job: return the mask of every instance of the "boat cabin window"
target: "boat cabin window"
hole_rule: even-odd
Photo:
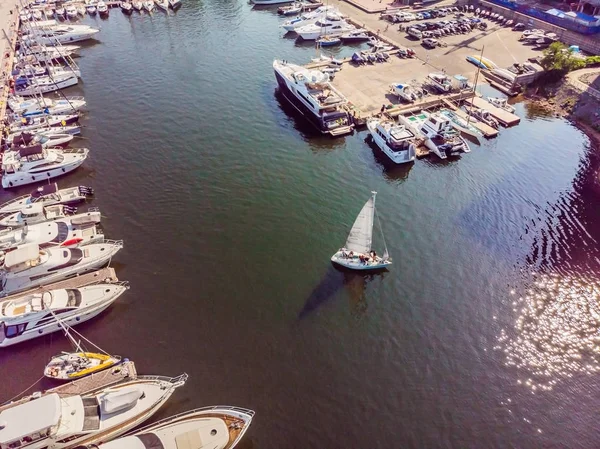
[[[13,325],[6,326],[5,331],[5,336],[8,338],[13,338],[19,336],[25,331],[27,324],[25,323],[21,324]],[[14,446],[17,447],[19,446]]]
[[[69,228],[67,224],[63,222],[54,222],[57,226],[57,235],[51,241],[51,242],[56,243],[60,243],[64,242],[67,238],[69,234]]]
[[[67,292],[68,296],[67,305],[69,307],[76,307],[80,305],[81,303],[81,298],[82,298],[80,290],[76,289],[68,289]],[[68,309],[64,309],[63,311],[70,310]]]

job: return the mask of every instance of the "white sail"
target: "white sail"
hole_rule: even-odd
[[[364,254],[368,254],[371,250],[373,230],[374,213],[375,209],[375,198],[376,192],[373,192],[373,196],[367,201],[358,215],[350,232],[346,242],[345,248],[356,253]]]

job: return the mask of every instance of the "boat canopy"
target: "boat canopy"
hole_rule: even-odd
[[[15,145],[28,145],[34,139],[34,135],[26,132],[24,132],[14,137],[12,143]]]
[[[50,194],[55,193],[58,191],[58,187],[57,183],[52,183],[54,184],[50,184],[42,186],[37,189],[31,193],[31,197],[34,198],[39,198]]]
[[[35,146],[25,147],[19,148],[19,153],[20,157],[27,157],[31,155],[42,154],[43,150],[42,146],[40,145],[33,145]]]
[[[58,425],[61,415],[61,402],[58,394],[53,393],[37,399],[6,409],[0,413],[0,445],[4,446],[10,443],[19,441],[26,437],[37,439],[40,435],[45,433],[51,427]]]
[[[23,245],[18,247],[14,250],[7,253],[5,257],[4,264],[5,268],[10,268],[24,263],[35,259],[38,257],[40,249],[38,244],[31,244]]]
[[[37,215],[42,213],[44,208],[43,204],[38,202],[39,203],[34,203],[26,205],[25,207],[21,209],[20,213],[23,215],[27,215],[28,216],[33,215]]]
[[[100,409],[102,414],[112,414],[120,411],[129,409],[135,405],[139,398],[143,395],[143,391],[139,388],[135,387],[127,388],[118,391],[106,393],[99,398]]]

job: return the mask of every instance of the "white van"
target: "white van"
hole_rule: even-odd
[[[420,39],[423,37],[421,31],[413,27],[409,27],[407,30],[407,34],[418,39]]]

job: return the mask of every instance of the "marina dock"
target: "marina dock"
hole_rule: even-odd
[[[119,365],[77,380],[72,381],[44,391],[44,394],[56,393],[60,395],[83,395],[118,383],[127,379],[135,379],[138,375],[133,361],[126,361]],[[0,412],[17,404],[27,402],[37,397],[40,393],[35,393],[15,401],[3,404],[0,408]]]
[[[18,35],[17,31],[19,27],[20,23],[19,15],[17,11],[16,1],[10,0],[0,4],[0,51],[0,80],[1,84],[0,89],[0,132],[2,131],[6,110],[8,97],[10,88],[9,85],[9,79],[12,71],[14,60],[14,54]]]
[[[467,100],[466,101],[476,107],[483,109],[487,111],[499,121],[503,126],[508,127],[516,125],[520,122],[520,118],[516,115],[509,112],[503,109],[497,107],[480,97],[476,96],[471,99]]]

